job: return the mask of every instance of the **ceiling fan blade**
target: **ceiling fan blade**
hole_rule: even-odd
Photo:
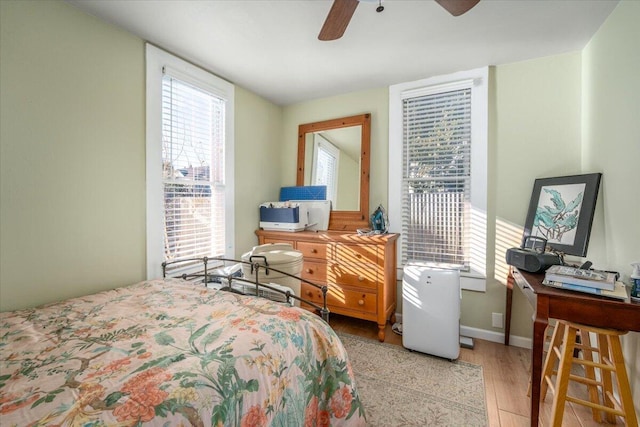
[[[331,8],[323,26],[319,34],[318,39],[323,41],[327,41],[339,39],[344,33],[359,2],[359,0],[335,0]]]
[[[475,6],[481,0],[434,0],[439,4],[451,14],[454,16],[459,16],[465,13]]]

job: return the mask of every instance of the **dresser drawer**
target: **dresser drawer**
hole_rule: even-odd
[[[317,288],[305,283],[301,283],[301,298],[308,300],[317,304],[321,306],[322,304],[322,291]]]
[[[309,258],[325,260],[327,259],[327,245],[323,243],[316,243],[312,242],[298,241],[297,244],[296,249],[302,253],[304,258],[307,259]]]
[[[286,240],[273,238],[264,238],[264,243],[262,244],[270,244],[285,243],[289,244],[293,247],[295,247],[295,241],[290,240]]]
[[[377,296],[373,293],[352,291],[343,289],[339,287],[329,285],[327,293],[327,305],[355,311],[370,313],[375,314],[377,307]],[[323,301],[322,296],[322,291],[307,284],[302,284],[301,291],[301,297],[322,306]]]
[[[327,278],[327,264],[323,262],[306,261],[306,258],[303,262],[303,266],[301,276],[304,279],[309,280],[315,283],[326,282]]]
[[[335,245],[333,259],[341,263],[357,264],[362,263],[370,263],[377,264],[378,259],[377,252],[377,247],[373,245],[368,245],[346,244],[339,243]]]
[[[329,284],[345,285],[369,288],[377,291],[378,284],[377,265],[373,264],[346,264],[334,262],[329,262],[327,266],[327,280]]]

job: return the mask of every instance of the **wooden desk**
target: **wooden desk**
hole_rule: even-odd
[[[509,344],[511,305],[514,284],[523,292],[536,311],[534,320],[531,378],[532,383],[531,402],[531,426],[538,426],[540,401],[540,388],[543,358],[544,332],[550,318],[570,321],[587,325],[618,330],[640,332],[640,303],[623,301],[553,288],[546,286],[541,283],[544,277],[543,273],[536,274],[518,270],[512,267],[507,282],[505,338],[505,345]]]

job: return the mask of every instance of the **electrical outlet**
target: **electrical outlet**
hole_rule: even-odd
[[[497,313],[493,312],[492,315],[492,327],[501,328],[503,328],[503,314],[501,313]]]

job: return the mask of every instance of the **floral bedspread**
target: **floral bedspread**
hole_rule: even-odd
[[[29,310],[0,313],[0,425],[131,426],[137,425],[252,426],[361,426],[366,424],[350,365],[341,342],[328,325],[312,313],[266,300],[213,290],[172,279],[142,282],[134,285]]]

